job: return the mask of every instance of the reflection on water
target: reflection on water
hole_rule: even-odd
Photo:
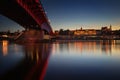
[[[84,80],[111,80],[109,79],[115,80],[120,79],[120,52],[120,41],[118,40],[106,40],[102,41],[98,40],[99,41],[88,41],[68,42],[70,41],[64,42],[64,41],[52,43],[32,43],[26,44],[28,43],[23,44],[19,44],[11,43],[7,41],[1,41],[0,44],[0,80],[9,80],[7,79],[14,80],[81,80],[79,79]]]
[[[0,66],[0,80],[9,80],[7,79],[16,80],[43,80],[46,70],[48,63],[48,59],[51,52],[52,48],[51,44],[40,44],[42,43],[38,44],[33,43],[29,44],[20,45],[16,44],[10,44],[6,47],[8,47],[7,53],[9,53],[5,56],[4,57],[3,47],[0,54],[0,64],[2,64],[2,66]],[[5,43],[5,41],[2,41],[1,44],[6,44]],[[0,46],[2,47],[4,45]]]
[[[33,64],[32,67],[28,73],[25,78],[25,80],[35,80],[40,79],[38,80],[43,80],[46,70],[48,64],[48,60],[51,50],[52,47],[51,44],[36,44],[32,43],[30,44],[26,44],[25,43],[24,48],[26,59],[28,59],[32,62],[34,62],[34,66]]]
[[[2,50],[3,56],[6,56],[8,52],[8,41],[6,40],[5,39],[2,43]]]
[[[52,54],[49,61],[48,69],[46,73],[45,80],[118,80],[120,79],[119,75],[120,77],[120,42],[118,41],[113,40],[113,41],[106,40],[104,41],[88,41],[70,42],[57,42],[54,44],[53,45],[53,49]]]
[[[116,56],[120,55],[119,53],[120,49],[120,42],[117,40],[103,40],[105,41],[101,40],[102,41],[97,40],[99,41],[86,41],[72,42],[59,42],[61,43],[57,42],[59,43],[56,42],[56,44],[53,44],[53,53],[51,54],[61,54],[63,52],[67,52],[67,54],[71,54],[75,53],[73,54],[89,55],[116,55]]]

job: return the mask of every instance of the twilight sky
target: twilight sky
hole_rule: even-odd
[[[120,29],[120,0],[41,0],[42,3],[44,8],[47,13],[47,15],[51,23],[51,25],[53,29],[54,30],[63,28],[64,29],[80,29],[80,27],[87,28],[99,29],[103,26],[109,26],[110,24],[112,25],[114,29]],[[9,20],[2,16],[0,16],[0,30],[4,30],[6,26],[7,29],[12,29],[13,31],[13,27],[10,26],[14,26],[14,30],[18,29],[22,29],[19,25],[10,20]]]

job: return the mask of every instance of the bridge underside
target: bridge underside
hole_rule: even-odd
[[[7,17],[19,24],[26,29],[26,32],[22,33],[23,34],[19,36],[21,37],[17,37],[16,40],[22,41],[26,41],[26,42],[30,41],[37,42],[35,41],[40,41],[44,39],[44,34],[46,34],[46,33],[50,35],[50,34],[54,33],[52,31],[52,29],[45,14],[44,9],[42,7],[41,2],[40,4],[39,0],[0,0],[0,14],[2,14],[2,15]]]
[[[2,2],[0,2],[0,14],[2,14],[2,15],[7,17],[11,19],[25,28],[29,28],[27,27],[35,29],[40,29],[40,27],[35,20],[31,17],[29,13],[24,10],[18,3],[13,0],[2,0]]]

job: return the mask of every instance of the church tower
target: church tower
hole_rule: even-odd
[[[109,30],[112,31],[112,25],[110,23],[110,26]]]

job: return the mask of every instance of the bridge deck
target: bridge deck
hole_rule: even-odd
[[[4,1],[0,2],[0,13],[5,16],[12,19],[13,20],[17,23],[24,27],[29,27],[27,26],[31,27],[29,26],[34,27],[38,24],[37,23],[24,9],[19,5],[18,4],[18,3],[13,0],[7,0],[9,1],[6,0],[2,0]]]

